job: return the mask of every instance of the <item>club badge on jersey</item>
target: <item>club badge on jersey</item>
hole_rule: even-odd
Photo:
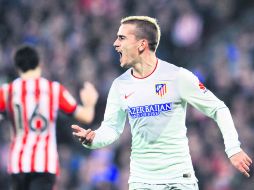
[[[156,94],[160,96],[160,97],[164,96],[167,92],[167,86],[164,82],[163,84],[155,84],[155,88]]]

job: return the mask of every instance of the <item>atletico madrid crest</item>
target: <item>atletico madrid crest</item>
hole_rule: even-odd
[[[156,94],[160,96],[160,97],[164,96],[167,92],[167,86],[164,82],[164,84],[156,84],[155,86]]]

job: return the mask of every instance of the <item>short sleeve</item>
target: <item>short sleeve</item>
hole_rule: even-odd
[[[59,109],[64,112],[68,114],[72,114],[76,109],[77,105],[77,102],[76,101],[70,93],[64,86],[60,85],[59,100]]]
[[[6,109],[6,104],[4,95],[4,91],[3,88],[0,88],[0,112],[4,112]]]

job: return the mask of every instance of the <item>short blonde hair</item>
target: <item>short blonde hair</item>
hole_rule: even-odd
[[[121,20],[121,24],[134,24],[137,26],[138,30],[136,34],[137,38],[145,38],[147,39],[149,43],[149,47],[152,51],[156,51],[160,41],[161,33],[160,27],[156,19],[148,16],[130,16],[126,17]]]

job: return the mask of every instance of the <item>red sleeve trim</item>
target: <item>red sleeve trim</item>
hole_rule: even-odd
[[[6,105],[4,96],[4,92],[2,88],[0,88],[0,112],[4,112],[6,109]]]
[[[61,85],[60,85],[59,102],[59,109],[64,112],[68,114],[69,114],[73,113],[76,109],[77,105],[76,101],[73,97],[69,92],[70,91],[68,91]]]

